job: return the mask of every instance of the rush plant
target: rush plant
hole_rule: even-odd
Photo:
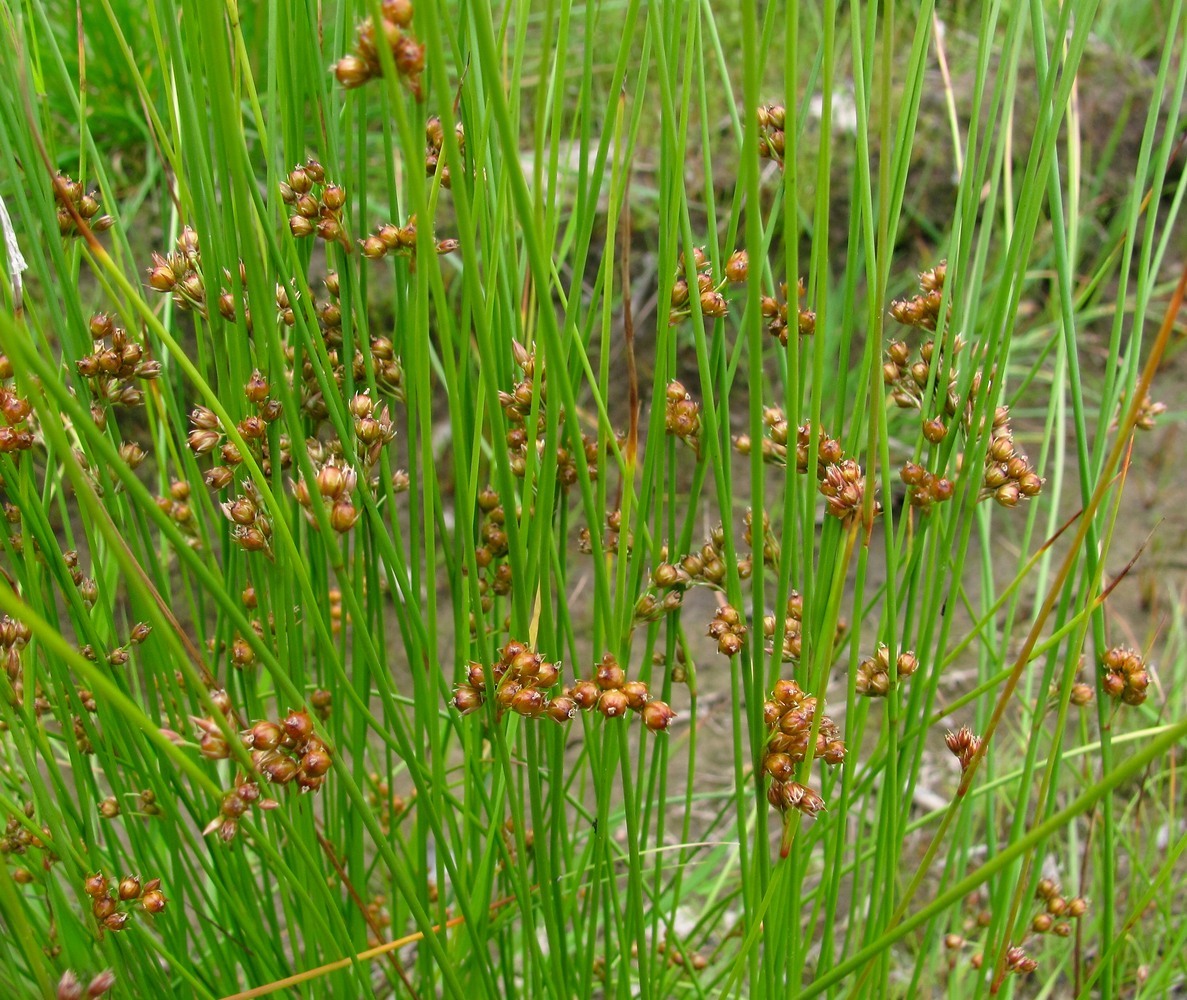
[[[1181,0],[882,4],[404,0],[317,2],[0,0],[0,661],[0,986],[6,996],[251,997],[1165,996],[1187,984],[1187,842],[1181,772],[1187,735],[1187,581],[1173,551],[1183,524],[1183,123],[1187,18]]]

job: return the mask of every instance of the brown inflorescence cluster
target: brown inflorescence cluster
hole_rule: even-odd
[[[734,250],[723,265],[724,276],[718,281],[713,274],[713,265],[703,247],[695,247],[691,253],[696,276],[695,292],[702,315],[711,319],[724,318],[729,312],[729,304],[724,293],[728,285],[744,285],[751,276],[747,251],[743,249]],[[789,294],[787,282],[780,282],[776,294],[762,294],[761,311],[770,335],[786,347],[788,343]],[[676,325],[692,315],[692,289],[687,279],[685,255],[681,252],[670,298],[669,325]],[[804,337],[815,332],[816,316],[813,311],[797,305],[795,315],[797,332]],[[803,300],[807,295],[802,279],[797,286],[798,299]]]
[[[695,454],[699,457],[700,453],[701,408],[681,382],[674,380],[668,384],[665,394],[665,427],[666,431],[683,441],[692,448]]]
[[[783,105],[773,103],[757,108],[757,116],[759,128],[758,151],[759,158],[772,159],[783,171],[785,148],[785,125],[786,111]]]
[[[992,498],[998,504],[1008,508],[1017,506],[1020,502],[1039,495],[1044,483],[1034,470],[1026,456],[1016,448],[1010,424],[1008,407],[1001,406],[995,412],[992,424],[992,436],[986,457],[980,499]]]
[[[947,477],[935,475],[919,464],[907,460],[900,472],[900,477],[908,489],[908,498],[912,507],[925,511],[930,510],[933,504],[945,502],[951,499],[955,491],[955,486]]]
[[[764,409],[763,415],[764,435],[761,444],[764,463],[784,468],[788,462],[788,451],[791,426],[782,409],[772,406]],[[843,460],[843,446],[838,439],[832,437],[822,426],[815,431],[816,445],[816,473],[818,480],[824,478],[828,466]],[[796,470],[803,475],[808,471],[813,434],[813,427],[810,421],[797,428],[794,442]],[[753,447],[749,435],[739,434],[733,438],[734,447],[742,454],[748,455]]]
[[[104,232],[114,225],[114,219],[109,214],[99,214],[101,209],[98,191],[86,191],[83,184],[59,172],[53,179],[52,186],[54,197],[57,204],[57,221],[60,234],[67,238],[78,237],[83,235],[74,214],[82,219],[92,233]]]
[[[937,323],[942,302],[947,265],[945,260],[930,270],[922,272],[919,276],[920,293],[910,298],[892,301],[890,308],[890,313],[896,321],[903,325],[934,331],[937,327]]]
[[[962,774],[967,770],[980,747],[982,741],[966,726],[956,731],[949,731],[945,737],[947,747],[960,763]]]
[[[110,969],[101,971],[90,979],[85,988],[72,970],[68,969],[60,976],[54,995],[56,1000],[96,1000],[109,992],[116,982],[115,973]]]
[[[515,476],[522,478],[526,475],[529,449],[534,449],[537,456],[543,462],[547,426],[544,404],[546,392],[546,378],[542,366],[538,364],[535,353],[513,339],[512,346],[514,360],[522,375],[510,392],[501,390],[498,395],[508,426],[506,437],[510,468]],[[555,451],[556,477],[562,488],[568,489],[579,481],[577,459],[564,444],[557,444]],[[600,457],[597,441],[582,433],[582,443],[590,478],[597,479]],[[534,428],[527,426],[531,416],[533,396],[538,392],[539,396],[538,413]],[[566,417],[562,409],[559,418],[562,422]]]
[[[870,697],[886,697],[890,687],[890,655],[888,647],[880,642],[873,657],[864,658],[859,664],[855,681],[855,687],[857,694]],[[913,651],[904,651],[895,659],[895,675],[898,680],[904,680],[913,675],[918,668],[918,659]]]
[[[7,817],[3,833],[0,837],[0,857],[7,861],[10,857],[25,858],[24,865],[14,866],[9,874],[17,884],[26,885],[35,882],[34,867],[46,872],[60,859],[48,845],[53,842],[49,828],[43,824],[39,829],[34,822],[35,807],[33,802],[26,802],[23,808],[24,822],[17,814],[11,814]],[[40,853],[36,863],[26,857],[31,849]]]
[[[1116,646],[1107,650],[1102,657],[1101,663],[1104,673],[1102,684],[1103,689],[1108,696],[1127,705],[1141,705],[1146,699],[1150,678],[1146,663],[1138,651],[1122,646]]]
[[[786,814],[794,810],[812,818],[825,808],[825,802],[818,792],[794,779],[795,767],[808,756],[812,729],[817,709],[817,698],[805,694],[796,681],[780,678],[763,707],[764,722],[769,733],[762,763],[763,771],[773,779],[768,789],[768,800],[773,807]],[[813,759],[822,759],[832,767],[844,762],[846,749],[838,728],[829,716],[821,716],[811,754]]]
[[[510,640],[500,651],[500,658],[488,668],[477,662],[469,663],[466,679],[456,687],[452,703],[463,716],[478,711],[490,696],[495,700],[497,719],[509,711],[526,718],[549,718],[558,723],[565,723],[575,717],[578,711],[597,711],[608,720],[621,717],[632,711],[639,714],[648,728],[655,732],[667,730],[676,715],[665,702],[652,698],[646,682],[628,680],[613,654],[607,653],[597,665],[593,679],[580,681],[559,693],[560,667],[517,640]]]
[[[124,929],[130,917],[134,904],[154,917],[164,911],[167,901],[161,889],[161,878],[154,878],[142,883],[140,876],[131,875],[111,884],[101,871],[87,876],[83,889],[91,899],[92,912],[102,929],[116,931]]]
[[[298,164],[288,174],[287,181],[280,184],[280,193],[283,201],[294,210],[289,220],[289,227],[293,236],[300,239],[315,235],[328,243],[338,243],[348,254],[351,250],[350,240],[343,222],[343,213],[346,203],[346,190],[340,185],[327,182],[323,166],[316,159],[310,158],[303,164]]]
[[[434,115],[426,121],[426,138],[425,167],[426,176],[433,177],[440,173],[441,187],[450,190],[452,182],[449,166],[441,162],[444,138],[443,126],[439,117]],[[465,134],[463,125],[459,122],[455,126],[455,137],[460,152],[464,153],[465,143]]]
[[[359,87],[382,75],[380,45],[389,50],[397,72],[418,100],[422,97],[421,78],[425,63],[425,48],[409,31],[414,12],[411,0],[382,0],[380,21],[376,23],[372,17],[366,18],[358,27],[354,52],[341,57],[332,68],[336,78],[344,88],[351,89]]]
[[[788,597],[784,619],[781,658],[783,662],[799,661],[802,650],[802,627],[803,599],[798,591],[792,590]],[[765,648],[767,653],[774,653],[773,641],[777,628],[777,619],[775,614],[764,616],[763,627],[764,636],[773,644]]]
[[[789,320],[791,299],[788,285],[785,281],[779,283],[777,295],[763,295],[760,302],[761,314],[767,322],[767,330],[771,337],[778,340],[782,346],[787,347],[789,342]],[[797,283],[797,303],[794,316],[796,331],[801,338],[815,334],[816,324],[816,312],[803,306],[806,295],[806,287],[802,278]]]
[[[19,453],[31,449],[35,440],[31,424],[31,407],[27,400],[12,389],[2,383],[14,377],[14,367],[6,355],[0,355],[0,414],[3,418],[3,422],[0,426],[0,454],[8,454],[13,456],[14,460],[19,458]]]
[[[92,418],[101,429],[106,426],[106,411],[109,406],[118,405],[128,408],[140,407],[144,401],[144,392],[136,381],[150,382],[161,375],[161,364],[152,358],[148,348],[131,337],[125,329],[116,325],[110,315],[100,312],[91,317],[89,329],[95,348],[92,353],[83,356],[76,363],[77,372],[88,382],[94,400],[91,406]]]
[[[747,629],[739,612],[729,604],[722,604],[707,627],[707,635],[717,642],[718,653],[728,657],[733,657],[739,654],[743,648]]]
[[[266,811],[277,808],[280,803],[270,798],[261,798],[261,792],[257,782],[241,778],[233,789],[224,793],[221,801],[219,814],[207,824],[203,831],[204,836],[217,832],[223,843],[231,843],[237,836],[241,819],[253,806]],[[250,732],[254,733],[255,727]]]
[[[381,260],[390,254],[412,258],[416,256],[417,230],[416,216],[412,215],[403,227],[389,223],[383,224],[373,233],[360,242],[363,255],[370,260]],[[450,238],[435,241],[435,246],[437,254],[446,254],[456,251],[460,245],[458,239]]]

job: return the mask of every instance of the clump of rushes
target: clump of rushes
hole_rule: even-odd
[[[781,172],[784,168],[785,140],[785,106],[777,104],[769,104],[756,109],[759,127],[758,154],[761,158],[774,160]]]
[[[886,644],[879,643],[874,656],[863,659],[859,664],[855,681],[856,691],[859,695],[871,697],[885,697],[889,690],[890,653]],[[914,652],[904,651],[895,660],[895,670],[898,680],[904,680],[914,674],[918,667],[918,660]]]
[[[969,767],[980,746],[980,739],[966,726],[954,732],[950,731],[945,735],[945,741],[948,748],[960,763],[962,774]]]
[[[700,453],[700,432],[701,428],[700,411],[700,404],[695,401],[681,382],[674,380],[667,385],[665,396],[665,423],[666,431],[680,439],[693,449],[699,459]]]
[[[278,809],[279,804],[276,800],[269,798],[262,798],[258,783],[241,777],[234,788],[224,794],[221,801],[219,814],[207,824],[203,831],[204,836],[217,832],[223,843],[231,843],[237,835],[240,821],[250,808],[254,807],[264,810]],[[254,734],[260,723],[247,732]],[[265,723],[269,726],[276,725],[271,723]]]
[[[352,249],[342,218],[346,202],[346,193],[344,187],[326,181],[324,167],[312,157],[304,163],[296,166],[288,173],[287,182],[280,183],[280,193],[283,201],[294,210],[289,220],[289,228],[295,238],[306,238],[315,235],[325,241],[340,244],[348,254]]]
[[[1101,662],[1104,673],[1102,686],[1108,696],[1125,704],[1134,706],[1142,704],[1146,699],[1150,679],[1148,669],[1142,656],[1138,651],[1122,646],[1115,646],[1104,652]]]
[[[101,930],[120,931],[124,929],[134,908],[139,908],[153,917],[164,911],[167,901],[161,889],[161,879],[155,878],[142,883],[139,876],[131,875],[111,884],[101,871],[86,877],[84,891],[91,900],[92,913],[100,925]]]
[[[432,177],[440,173],[442,188],[451,189],[451,177],[449,167],[441,162],[443,143],[443,126],[439,117],[433,116],[426,121],[426,139],[425,168],[426,176]],[[455,135],[459,151],[464,153],[465,143],[465,134],[463,125],[459,122],[455,126]]]
[[[382,45],[390,51],[396,70],[418,100],[422,98],[421,77],[425,62],[425,48],[408,32],[413,16],[412,0],[382,0],[381,17],[377,24],[370,16],[358,27],[354,52],[343,56],[333,67],[334,76],[344,88],[351,89],[359,87],[382,75],[382,65],[379,54]]]
[[[86,998],[94,1000],[107,994],[112,988],[116,981],[115,973],[111,970],[104,970],[92,977],[85,989],[75,973],[71,970],[67,969],[59,979],[55,993],[56,1000],[82,1000]]]
[[[743,648],[746,628],[738,611],[726,603],[719,608],[707,627],[707,635],[716,641],[719,653],[729,658],[738,655]]]
[[[75,216],[77,214],[93,233],[106,231],[114,225],[114,218],[107,214],[99,214],[101,209],[98,191],[85,191],[83,184],[62,173],[57,173],[52,182],[53,195],[58,206],[57,219],[60,234],[66,238],[78,238],[82,233]]]
[[[817,698],[805,694],[796,681],[789,679],[779,679],[763,708],[764,721],[769,732],[761,768],[772,780],[767,793],[769,803],[787,816],[793,810],[813,818],[826,807],[826,803],[818,792],[794,779],[796,765],[808,758],[811,732],[818,705]],[[846,749],[838,728],[830,717],[822,715],[811,752],[812,759],[822,759],[832,767],[844,762]],[[783,852],[789,849],[785,838]]]

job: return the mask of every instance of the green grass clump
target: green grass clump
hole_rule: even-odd
[[[163,997],[1165,996],[1187,983],[1182,755],[1187,735],[1185,585],[1172,534],[1181,528],[1182,225],[1183,3],[869,4],[477,4],[396,0],[320,4],[0,0],[0,296],[0,653],[1,981],[6,995]]]

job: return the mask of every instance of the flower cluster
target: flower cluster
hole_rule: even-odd
[[[202,832],[205,836],[217,831],[220,838],[224,843],[230,843],[237,836],[239,822],[251,807],[255,806],[264,810],[276,809],[280,805],[276,800],[260,797],[261,793],[258,784],[254,781],[239,779],[235,788],[225,793],[222,798],[219,815],[209,822]]]
[[[383,224],[373,233],[360,242],[363,255],[370,260],[381,260],[390,253],[411,258],[415,255],[417,236],[416,216],[412,215],[404,226],[400,227],[391,223]],[[436,250],[438,254],[446,254],[456,251],[460,245],[458,239],[450,238],[436,241]]]
[[[746,629],[739,612],[729,604],[721,605],[707,627],[707,635],[717,642],[719,654],[729,657],[737,656],[743,648]]]
[[[59,173],[54,178],[52,185],[55,200],[58,205],[57,220],[60,234],[67,238],[80,236],[82,232],[79,228],[74,213],[84,221],[93,233],[103,232],[111,228],[115,220],[108,214],[99,214],[101,209],[98,191],[86,192],[81,182],[75,181],[65,174]]]
[[[155,878],[142,883],[138,876],[130,875],[121,880],[110,884],[102,872],[97,872],[85,878],[84,891],[92,899],[92,912],[104,930],[121,931],[130,917],[132,904],[138,903],[143,910],[153,916],[163,912],[168,901],[160,889],[161,879]]]
[[[813,435],[816,439],[816,475],[818,480],[823,480],[830,465],[840,462],[843,458],[843,448],[839,439],[831,437],[825,428],[819,426],[814,433],[810,420],[798,427],[795,440],[795,460],[797,472],[805,475],[808,470]],[[787,467],[790,425],[782,409],[773,406],[765,408],[763,413],[764,433],[761,445],[764,462],[779,467]],[[734,447],[742,454],[749,454],[752,446],[751,438],[743,433],[733,438]]]
[[[381,44],[388,48],[399,76],[405,80],[418,101],[422,96],[420,77],[425,65],[425,48],[407,30],[412,23],[413,5],[410,0],[382,0],[381,17],[378,26],[370,16],[358,28],[354,52],[341,57],[333,68],[336,79],[346,89],[357,88],[382,75],[382,66],[379,54]]]
[[[820,483],[819,490],[826,500],[826,509],[830,515],[839,519],[846,524],[851,524],[860,514],[864,501],[866,485],[863,469],[855,459],[844,459],[826,467],[824,476]],[[882,510],[880,505],[876,500],[873,505],[873,512],[876,516]]]
[[[1140,653],[1128,647],[1116,646],[1106,651],[1102,658],[1102,666],[1104,670],[1103,688],[1107,695],[1128,705],[1141,705],[1146,699],[1150,678],[1144,659]]]
[[[934,475],[921,465],[907,460],[900,472],[900,478],[908,487],[908,497],[911,505],[921,510],[929,510],[933,504],[950,500],[955,490],[954,483],[945,477]]]
[[[712,263],[702,247],[695,247],[692,253],[692,260],[696,273],[696,292],[703,316],[714,318],[724,317],[728,310],[727,302],[721,291],[728,279],[718,282],[712,276]],[[669,320],[670,325],[675,325],[692,315],[690,303],[691,291],[686,276],[685,254],[681,252],[671,294]]]
[[[896,300],[891,303],[890,312],[894,319],[901,324],[927,330],[935,331],[942,301],[944,284],[946,276],[946,260],[930,270],[922,272],[919,276],[920,294],[907,299]]]
[[[764,295],[761,300],[761,312],[767,323],[768,333],[785,347],[789,344],[788,322],[790,297],[788,283],[780,282],[777,296]],[[801,278],[797,284],[796,332],[801,336],[811,336],[816,330],[816,315],[814,311],[806,308],[802,303],[806,296],[806,286]]]
[[[257,772],[273,783],[287,784],[295,781],[301,792],[315,792],[321,787],[333,763],[329,747],[315,734],[312,718],[305,710],[291,710],[281,721],[259,720],[241,734],[244,746],[251,750],[253,763]],[[237,792],[242,798],[242,784]]]
[[[769,733],[762,763],[763,771],[773,779],[768,791],[768,802],[785,814],[794,809],[812,818],[825,808],[825,801],[815,790],[793,779],[795,766],[808,756],[812,727],[817,708],[817,698],[806,695],[795,680],[780,679],[763,707],[764,720]],[[822,715],[812,750],[812,757],[822,759],[832,767],[842,763],[847,752],[838,728],[830,717]]]
[[[758,153],[761,158],[770,159],[776,162],[781,171],[784,167],[785,137],[785,107],[777,103],[758,107],[757,114],[759,128]]]
[[[700,404],[694,400],[681,382],[674,380],[668,384],[665,395],[665,427],[667,432],[677,437],[690,446],[699,458],[700,452]]]
[[[1008,407],[997,407],[992,424],[992,436],[986,456],[980,498],[985,499],[991,498],[1000,505],[1008,508],[1017,506],[1022,500],[1033,498],[1041,492],[1043,481],[1034,470],[1026,456],[1016,449],[1010,425]]]
[[[802,624],[803,600],[798,591],[792,590],[788,597],[784,619],[784,627],[781,658],[784,663],[799,660],[802,650]],[[772,614],[764,617],[763,626],[764,636],[773,643],[765,648],[767,653],[774,653],[773,642],[777,626],[776,616]]]
[[[651,732],[667,731],[677,715],[666,702],[652,697],[647,682],[629,679],[613,654],[607,652],[596,666],[593,680],[580,681],[569,690],[568,695],[578,709],[589,711],[597,710],[605,719],[622,718],[629,711],[638,714]]]
[[[855,684],[857,694],[872,697],[886,697],[890,686],[890,656],[888,648],[885,644],[879,642],[874,656],[863,659],[858,666]],[[913,675],[918,668],[918,660],[914,652],[906,651],[900,653],[895,662],[896,679],[903,680]]]
[[[431,116],[426,123],[426,137],[425,168],[426,176],[433,177],[439,170],[442,188],[451,189],[451,177],[449,167],[441,162],[443,143],[443,127],[439,117]],[[465,135],[463,126],[460,122],[455,125],[455,135],[459,151],[464,151],[465,143]]]
[[[346,203],[346,191],[342,186],[326,181],[324,167],[312,157],[305,164],[295,166],[288,175],[287,183],[281,182],[280,189],[282,200],[294,210],[289,220],[289,228],[295,238],[304,238],[315,235],[325,241],[339,243],[348,254],[352,248],[341,217]]]
[[[547,717],[558,723],[564,723],[574,717],[577,709],[573,699],[563,695],[551,696],[560,681],[560,664],[546,661],[540,653],[530,650],[527,645],[512,639],[500,650],[500,657],[489,668],[473,660],[468,665],[465,681],[456,686],[452,703],[462,716],[478,711],[490,694],[496,702],[496,715],[499,719],[508,710],[527,718]]]
[[[108,314],[100,312],[92,316],[89,325],[90,334],[95,343],[95,350],[79,359],[76,364],[79,374],[89,382],[95,401],[91,409],[93,419],[101,429],[105,424],[105,407],[116,404],[129,408],[143,405],[144,392],[133,380],[150,381],[159,377],[161,370],[161,363],[152,359],[147,348],[129,337],[127,331],[116,325]]]
[[[711,532],[700,550],[687,555],[679,562],[679,568],[689,579],[691,583],[707,585],[716,589],[723,587],[727,571],[725,560],[725,534],[723,525],[719,523]],[[738,560],[737,567],[740,579],[747,579],[751,574],[753,566],[752,558],[747,556]]]
[[[764,509],[761,518],[761,535],[760,539],[763,563],[769,566],[777,566],[780,560],[781,546],[780,542],[772,527],[768,511]],[[749,507],[744,514],[744,542],[753,550],[755,546],[753,527],[753,511]]]
[[[60,978],[55,991],[55,1000],[96,1000],[106,994],[114,986],[116,979],[115,973],[110,970],[105,970],[92,977],[84,989],[76,974],[71,970],[67,969]]]
[[[59,859],[47,846],[46,842],[52,840],[48,826],[42,826],[39,834],[32,822],[35,810],[33,802],[27,802],[23,809],[25,819],[31,822],[24,822],[16,815],[9,815],[6,821],[3,835],[0,835],[0,857],[25,856],[31,848],[41,852],[40,867],[47,871]],[[25,861],[31,867],[14,867],[11,873],[11,878],[19,884],[31,884],[34,880],[31,862]]]
[[[535,354],[513,339],[512,346],[514,359],[523,375],[510,392],[500,390],[498,397],[509,426],[506,435],[510,466],[514,475],[521,478],[526,475],[528,449],[533,446],[540,459],[544,458],[546,423],[544,409],[546,393],[546,381],[542,366],[537,366]],[[567,447],[558,443],[555,452],[556,478],[562,487],[568,489],[578,482],[577,460]],[[596,440],[583,433],[582,439],[586,462],[591,479],[598,477],[599,451]],[[539,396],[538,418],[533,432],[527,425],[531,413],[533,396],[538,390]],[[559,413],[561,422],[566,418],[563,410]]]
[[[1036,898],[1043,903],[1043,909],[1031,919],[1030,929],[1037,934],[1053,933],[1060,937],[1070,937],[1072,928],[1068,921],[1078,919],[1088,912],[1088,901],[1082,897],[1064,898],[1057,882],[1053,878],[1043,877],[1036,887]]]
[[[147,270],[149,286],[157,292],[171,294],[177,308],[183,311],[194,311],[203,316],[207,316],[207,299],[205,281],[201,268],[201,255],[198,234],[187,225],[181,231],[175,243],[175,249],[164,255],[153,251],[152,258],[153,266]]]
[[[936,378],[934,391],[946,417],[954,417],[964,409],[957,391],[959,373],[955,365],[948,368],[946,385],[940,385],[939,377],[943,371],[943,357],[934,340],[930,339],[921,344],[913,360],[910,349],[905,341],[895,340],[888,345],[883,370],[883,382],[889,388],[891,401],[899,408],[925,410],[925,392],[935,366]],[[945,438],[947,429],[942,419],[937,417],[924,422],[924,436],[934,444]],[[965,345],[963,338],[958,334],[953,338],[952,353],[954,357],[961,353]],[[974,376],[968,399],[972,399],[980,385],[980,374]]]
[[[34,443],[34,434],[27,424],[31,415],[31,407],[27,400],[0,383],[0,415],[4,422],[0,426],[0,454],[15,454],[31,449]],[[12,364],[6,355],[0,355],[0,382],[13,378],[14,372]]]
[[[962,774],[967,770],[981,745],[980,739],[966,726],[954,732],[950,731],[945,735],[945,741],[948,748],[960,763]]]

